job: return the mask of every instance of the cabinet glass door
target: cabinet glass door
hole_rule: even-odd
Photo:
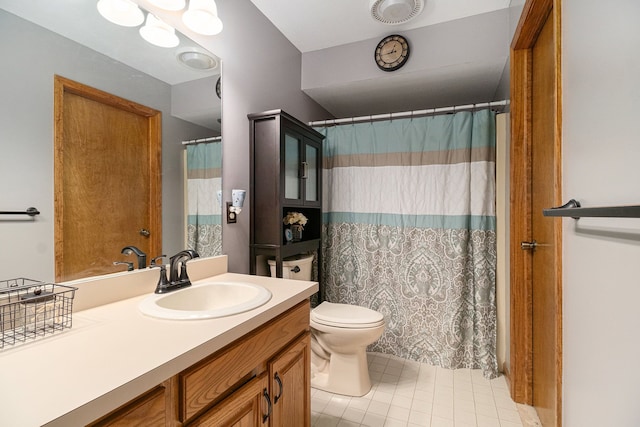
[[[300,166],[301,154],[300,150],[301,142],[299,138],[289,133],[285,133],[285,146],[284,165],[285,169],[284,174],[284,188],[285,198],[297,200],[301,199],[300,170]]]
[[[315,202],[319,201],[318,186],[318,175],[319,171],[318,158],[318,148],[310,145],[306,145],[305,154],[305,167],[304,171],[306,180],[305,189],[305,201],[311,201]]]

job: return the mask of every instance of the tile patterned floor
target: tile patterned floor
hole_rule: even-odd
[[[503,375],[491,381],[484,378],[480,370],[461,369],[449,370],[378,353],[368,353],[372,390],[364,397],[349,397],[312,389],[312,427],[354,427],[359,426],[378,427],[523,427],[518,406],[511,399]]]

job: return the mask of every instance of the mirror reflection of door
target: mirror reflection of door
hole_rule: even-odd
[[[58,76],[56,76],[54,103],[55,126],[54,181],[56,282],[110,273],[124,270],[123,266],[114,266],[113,261],[123,261],[122,248],[131,245],[138,247],[150,258],[161,255],[161,112]],[[128,261],[137,266],[135,256],[130,254]]]

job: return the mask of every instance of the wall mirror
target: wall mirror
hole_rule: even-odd
[[[0,53],[4,61],[0,73],[4,87],[0,103],[0,211],[21,211],[33,206],[40,210],[40,216],[0,215],[0,280],[18,277],[30,277],[37,280],[55,280],[54,220],[54,76],[60,76],[162,112],[162,230],[162,252],[170,255],[186,247],[187,210],[186,147],[183,142],[221,136],[221,104],[215,90],[220,74],[220,59],[177,31],[179,45],[173,48],[162,48],[151,45],[140,37],[137,27],[122,27],[108,22],[97,13],[96,1],[61,0],[53,2],[46,0],[11,1],[0,0]],[[96,215],[88,233],[96,246],[100,246],[110,231],[102,227],[109,210],[105,210]],[[137,262],[135,255],[124,255],[117,251],[110,260],[93,260],[91,250],[80,253],[89,263]],[[220,221],[220,213],[213,212],[205,221]],[[212,69],[201,69],[208,60],[216,63]],[[221,163],[213,173],[219,178],[216,185],[220,185]],[[112,266],[112,272],[127,270],[125,265]],[[86,276],[93,275],[93,268],[87,268]],[[148,254],[148,260],[161,254]],[[121,191],[131,191],[134,198],[136,188]],[[114,189],[101,188],[105,193]]]

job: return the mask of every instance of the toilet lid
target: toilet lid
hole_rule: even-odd
[[[378,326],[384,323],[384,318],[382,314],[378,312],[365,307],[346,304],[332,303],[325,301],[311,311],[311,318],[316,322],[330,326],[347,327],[373,327]]]

